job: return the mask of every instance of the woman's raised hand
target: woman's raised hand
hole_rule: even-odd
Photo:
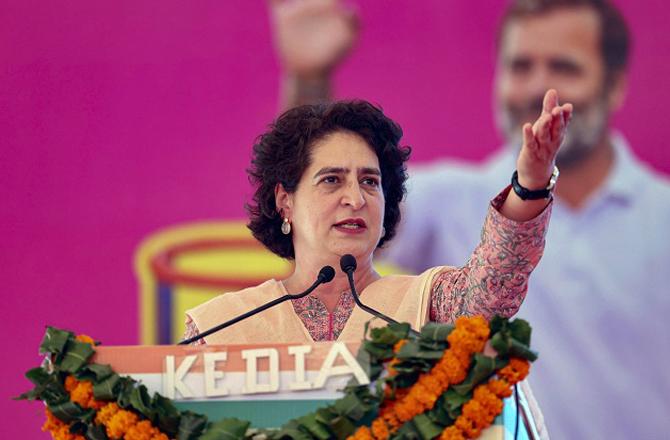
[[[552,174],[557,153],[565,137],[568,124],[572,116],[573,106],[569,103],[558,105],[558,93],[553,89],[549,89],[544,96],[542,113],[533,124],[527,123],[522,127],[523,137],[523,143],[517,161],[518,180],[522,187],[532,190],[538,190],[546,187]]]

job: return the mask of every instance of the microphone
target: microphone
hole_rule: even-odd
[[[344,254],[340,260],[340,269],[347,275],[349,283],[354,301],[360,308],[373,315],[384,320],[389,323],[399,324],[397,321],[378,311],[362,303],[355,288],[353,274],[357,267],[357,262],[354,256],[350,254]],[[409,332],[415,336],[420,336],[420,333],[410,327]]]
[[[308,289],[301,293],[297,294],[288,294],[260,306],[250,311],[229,320],[223,323],[209,329],[190,338],[180,341],[177,345],[187,345],[230,326],[236,323],[288,300],[302,298],[308,295],[320,285],[332,281],[335,275],[335,270],[330,266],[324,266],[320,270],[316,280]]]

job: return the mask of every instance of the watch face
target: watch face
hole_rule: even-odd
[[[551,191],[554,187],[557,181],[558,177],[560,173],[558,167],[554,165],[554,169],[550,178],[549,183],[546,189]]]

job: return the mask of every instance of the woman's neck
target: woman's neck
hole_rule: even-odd
[[[323,261],[307,262],[296,259],[295,271],[286,279],[282,281],[288,293],[298,293],[303,291],[313,284],[321,268],[326,265],[331,265],[337,273],[331,282],[319,286],[311,295],[317,296],[324,304],[329,312],[332,313],[337,305],[340,295],[346,291],[350,291],[347,275],[340,270],[339,256],[332,261]],[[368,285],[380,278],[379,274],[375,271],[372,265],[372,258],[357,261],[357,268],[354,274],[354,279],[356,291],[360,294]]]

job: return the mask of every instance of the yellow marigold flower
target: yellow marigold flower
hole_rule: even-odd
[[[116,403],[112,402],[105,405],[97,411],[95,421],[98,424],[107,425],[108,423],[116,413],[120,411],[119,407]]]
[[[77,335],[76,338],[77,341],[87,343],[91,345],[95,345],[95,341],[89,336],[84,334],[79,334],[81,335]]]
[[[372,434],[376,440],[385,440],[389,438],[390,433],[389,429],[383,419],[377,419],[373,421],[371,428]]]
[[[490,380],[488,384],[488,388],[492,393],[501,398],[507,397],[511,396],[512,392],[509,383],[505,380]]]
[[[448,427],[442,432],[440,436],[440,440],[465,440],[465,438],[462,433],[461,430],[456,427],[452,425]]]
[[[137,415],[127,410],[121,410],[114,414],[106,425],[107,435],[112,438],[122,438],[130,428],[132,426],[137,423],[139,419]]]

